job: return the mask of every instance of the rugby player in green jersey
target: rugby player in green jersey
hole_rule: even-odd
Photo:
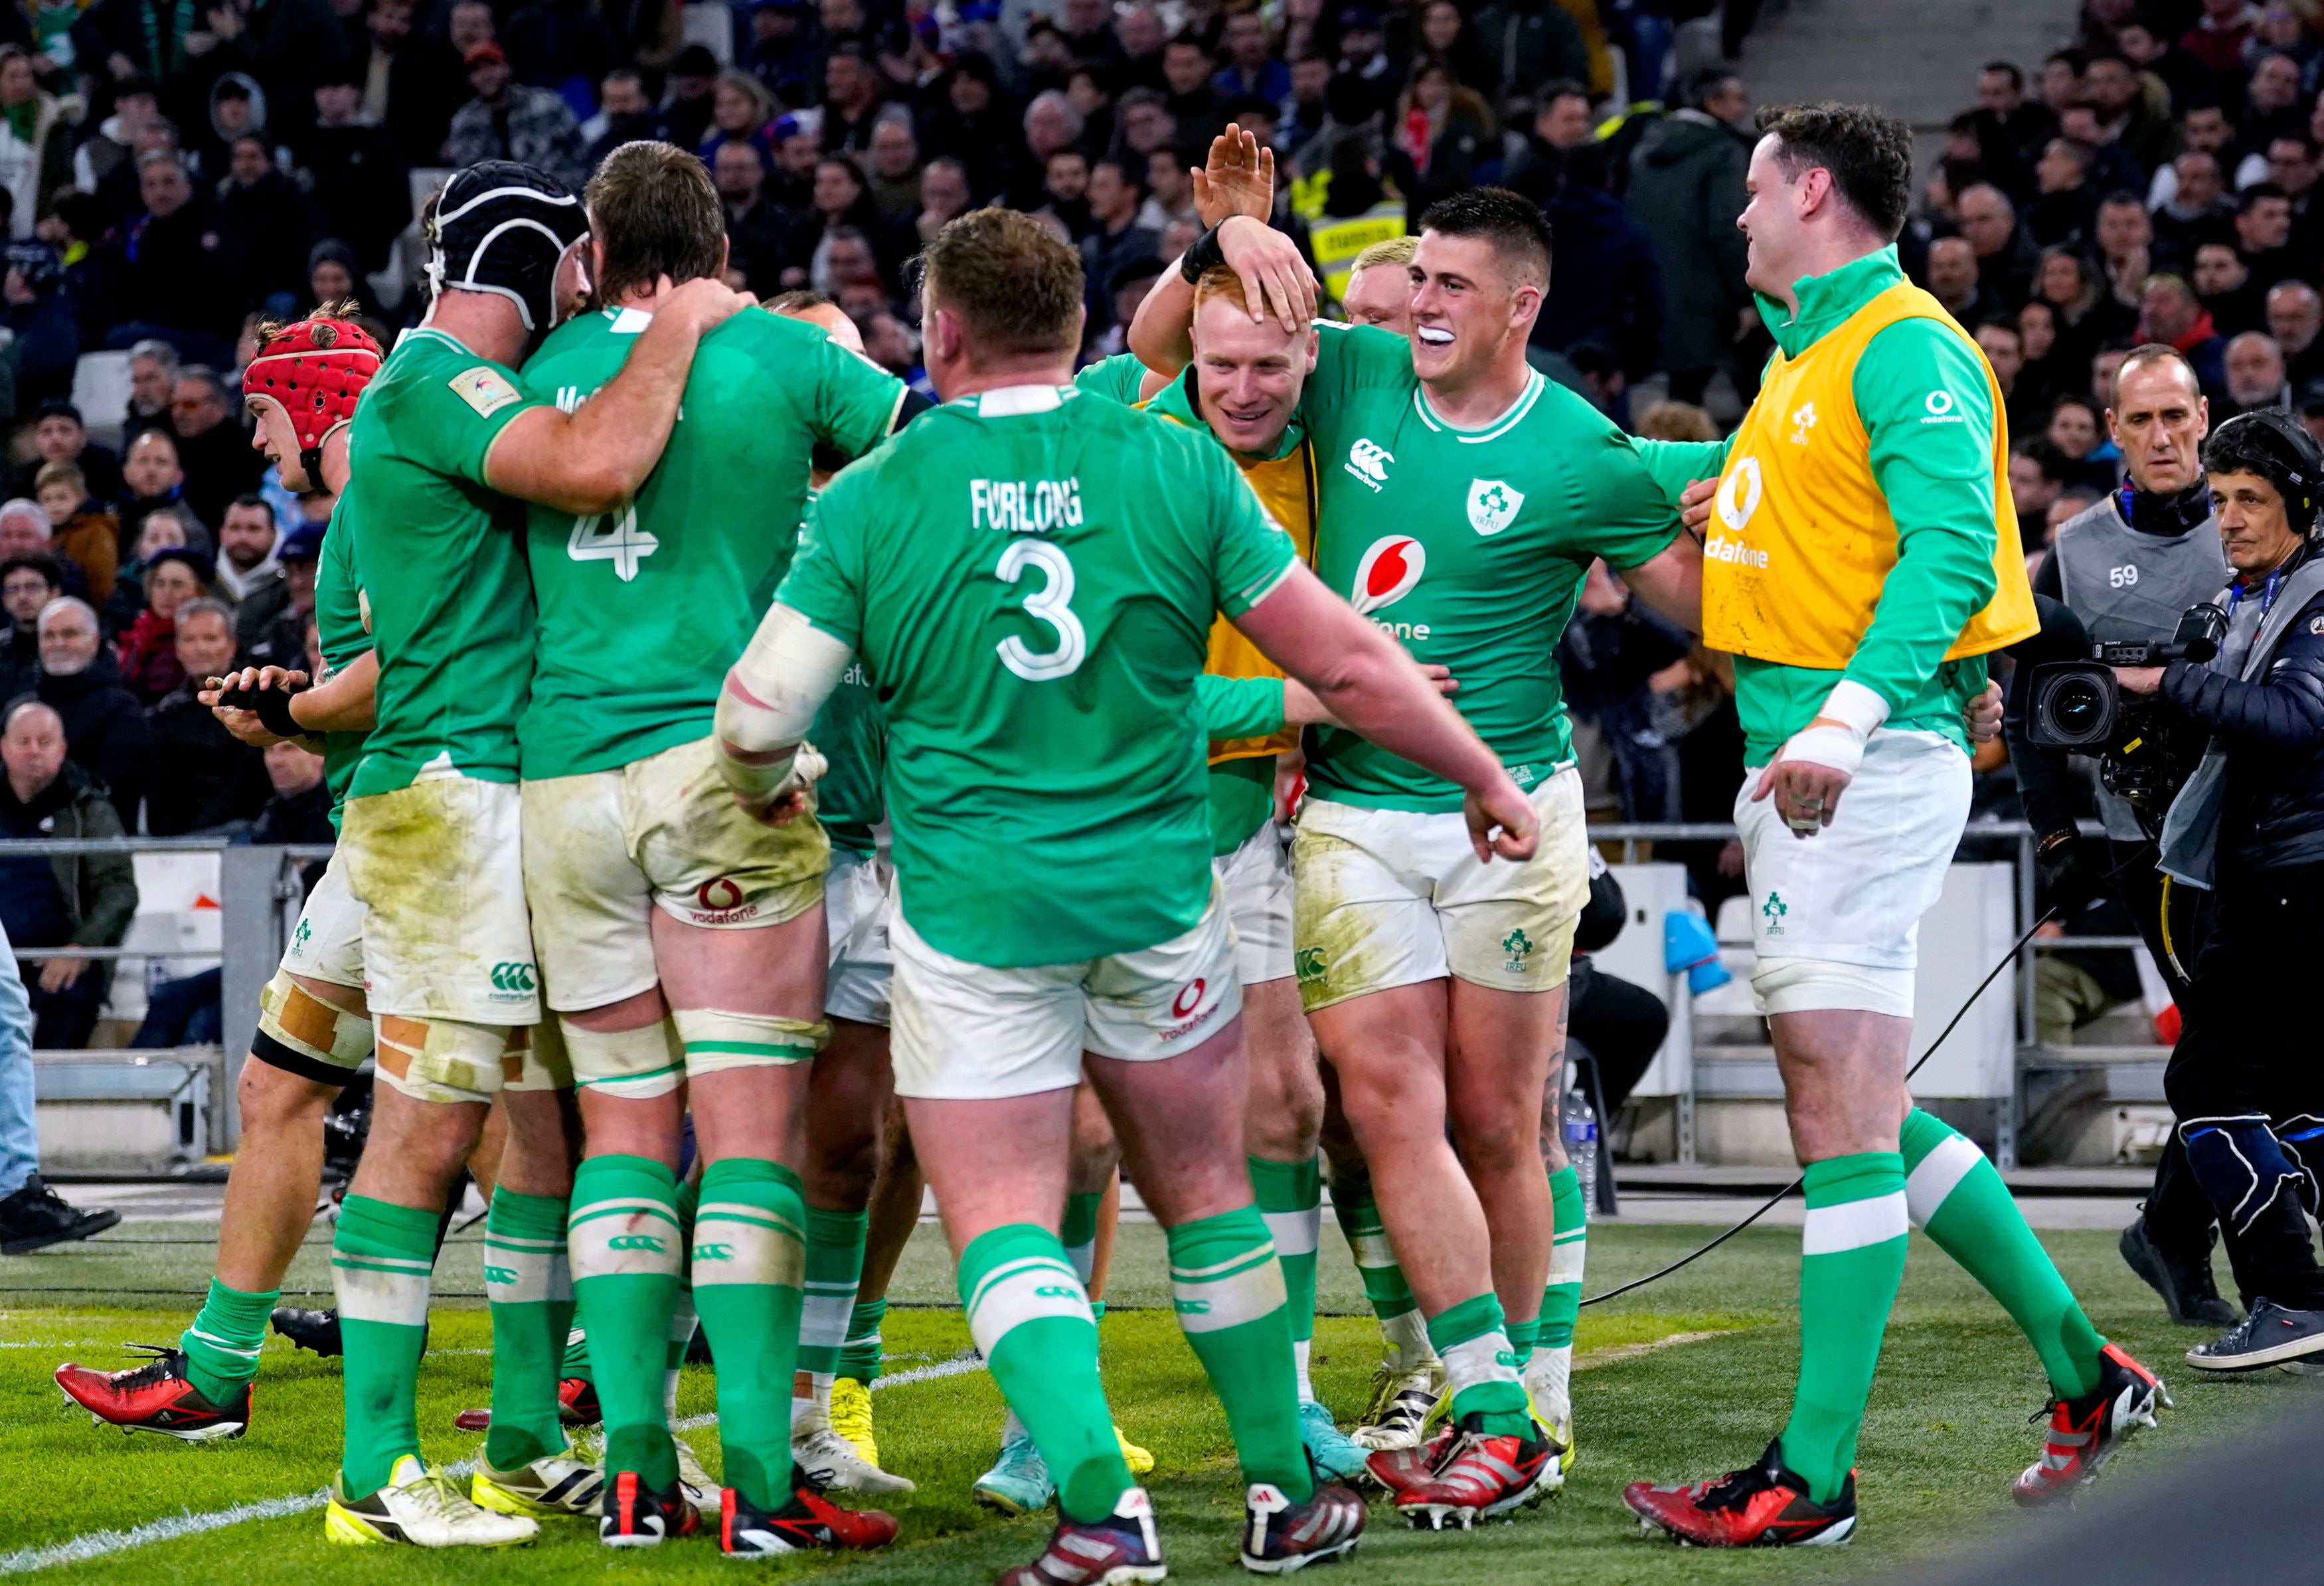
[[[345,519],[378,666],[374,724],[349,788],[343,818],[349,891],[364,909],[364,967],[380,1070],[372,1136],[337,1225],[333,1261],[345,1351],[346,1449],[324,1521],[327,1539],[347,1545],[505,1545],[536,1535],[535,1518],[485,1509],[421,1460],[414,1406],[438,1218],[494,1095],[503,1095],[510,1130],[488,1225],[495,1368],[484,1497],[563,1510],[578,1502],[559,1422],[556,1377],[571,1305],[565,1223],[571,1176],[561,1052],[522,1037],[538,1019],[538,983],[521,870],[517,727],[532,677],[533,610],[512,497],[589,513],[620,509],[662,451],[698,338],[744,303],[717,281],[688,282],[666,301],[621,375],[576,413],[523,396],[512,366],[560,316],[559,279],[584,229],[579,200],[537,171],[490,161],[452,177],[427,221],[432,302],[420,327],[404,334],[372,383],[351,429]]]
[[[810,326],[768,312],[727,318],[701,340],[667,448],[632,500],[606,514],[532,508],[528,562],[540,619],[532,687],[520,726],[525,882],[545,983],[579,1090],[586,1148],[571,1194],[571,1271],[608,1438],[601,1541],[646,1546],[694,1527],[665,1414],[665,1349],[682,1275],[716,1357],[725,1478],[720,1541],[730,1555],[878,1545],[894,1535],[891,1518],[833,1508],[792,1468],[788,1433],[808,1218],[791,1138],[802,1121],[811,1060],[825,1039],[825,832],[810,814],[771,825],[738,808],[714,770],[709,729],[721,680],[788,565],[818,447],[851,458],[885,437],[907,410],[903,383]],[[555,330],[524,367],[521,389],[577,414],[604,398],[675,294],[725,268],[724,217],[705,167],[672,144],[637,141],[610,153],[585,191],[595,309]],[[682,1120],[690,1098],[704,1172],[694,1194],[676,1183]]]
[[[1563,1067],[1564,987],[1573,927],[1588,888],[1579,776],[1573,770],[1554,650],[1588,567],[1601,556],[1649,600],[1688,620],[1697,602],[1701,569],[1672,503],[1626,436],[1582,400],[1532,371],[1524,355],[1551,266],[1548,229],[1534,205],[1500,189],[1473,189],[1425,215],[1413,260],[1410,340],[1378,329],[1325,326],[1299,413],[1318,458],[1318,575],[1420,659],[1447,665],[1462,684],[1454,702],[1535,803],[1544,832],[1538,856],[1518,868],[1478,865],[1462,840],[1460,790],[1357,734],[1328,727],[1318,733],[1294,858],[1298,973],[1305,1007],[1371,1175],[1382,1219],[1452,1389],[1445,1433],[1423,1448],[1376,1453],[1370,1467],[1417,1521],[1503,1512],[1558,1480],[1572,1445],[1567,1376],[1581,1241],[1553,1247],[1554,1231],[1581,1225],[1581,1189],[1543,1112]],[[1289,240],[1238,218],[1192,248],[1248,273],[1280,271]],[[1183,360],[1184,310],[1162,325],[1161,346]],[[1547,1308],[1554,1342],[1538,1343]],[[1132,345],[1157,345],[1141,324]]]
[[[1528,858],[1537,817],[1512,781],[1408,660],[1317,584],[1215,445],[1066,384],[1082,318],[1079,258],[1030,217],[987,209],[951,222],[929,250],[924,292],[928,368],[946,404],[836,478],[816,505],[798,560],[722,694],[716,722],[724,773],[748,805],[770,807],[799,785],[793,759],[821,703],[858,654],[881,683],[891,741],[886,785],[898,873],[892,947],[896,1085],[954,1248],[973,1336],[1056,1477],[1063,1520],[1042,1558],[1007,1579],[1063,1586],[1162,1576],[1151,1508],[1124,1466],[1096,1374],[1096,1335],[1085,1293],[1058,1240],[1073,1094],[1085,1067],[1106,1103],[1143,1196],[1167,1231],[1176,1310],[1224,1405],[1248,1480],[1247,1565],[1274,1572],[1351,1546],[1363,1517],[1354,1493],[1314,1480],[1299,1435],[1284,1282],[1242,1161],[1240,984],[1211,858],[1197,680],[1218,611],[1346,720],[1462,787],[1475,851]]]
[[[277,973],[262,994],[262,1017],[236,1090],[242,1135],[221,1213],[217,1265],[202,1307],[177,1346],[133,1369],[106,1375],[68,1363],[56,1372],[60,1387],[101,1422],[195,1442],[241,1436],[247,1427],[259,1353],[284,1274],[311,1224],[322,1166],[324,1113],[373,1049],[364,997],[360,911],[347,896],[345,863],[334,859],[309,895]],[[376,669],[358,613],[348,555],[353,531],[343,527],[323,538],[317,575],[316,619],[327,672],[322,686],[308,689],[306,673],[250,667],[210,684],[201,696],[239,739],[260,747],[297,737],[323,753],[335,825],[370,719]],[[348,428],[359,396],[381,364],[381,349],[343,305],[327,305],[300,323],[266,327],[243,380],[256,429],[253,445],[274,462],[286,490],[341,492],[346,484]],[[223,705],[226,697],[265,711]]]

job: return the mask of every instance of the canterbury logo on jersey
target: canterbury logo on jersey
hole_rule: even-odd
[[[1352,475],[1376,492],[1385,484],[1387,467],[1395,461],[1392,454],[1368,438],[1360,438],[1351,445],[1344,467]]]

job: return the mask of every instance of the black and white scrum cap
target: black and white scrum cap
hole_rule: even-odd
[[[433,292],[457,290],[496,293],[516,304],[527,332],[537,335],[556,323],[555,279],[559,260],[570,245],[586,234],[588,226],[581,200],[554,179],[531,167],[509,161],[485,161],[458,171],[442,189],[429,231],[429,251],[426,267]]]

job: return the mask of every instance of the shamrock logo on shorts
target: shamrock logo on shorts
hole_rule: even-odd
[[[1513,974],[1523,973],[1526,958],[1534,949],[1534,945],[1521,927],[1514,929],[1501,940],[1500,945],[1508,955],[1505,964],[1506,971]]]
[[[1772,890],[1760,910],[1766,922],[1766,935],[1776,936],[1784,934],[1784,918],[1788,913],[1788,908],[1780,896],[1779,892]]]

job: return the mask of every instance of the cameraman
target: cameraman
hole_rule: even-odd
[[[2112,378],[2106,422],[2127,465],[2125,484],[2060,527],[2032,587],[2070,609],[2063,618],[2043,602],[2043,633],[2016,649],[2020,677],[2006,724],[2008,747],[2028,818],[2039,834],[2037,853],[2049,899],[2070,921],[2098,894],[2110,889],[2120,900],[2181,1002],[2186,987],[2177,964],[2193,963],[2196,946],[2184,926],[2165,944],[2162,878],[2151,862],[2150,841],[2130,803],[2100,786],[2096,795],[2106,839],[2082,840],[2075,827],[2084,784],[2063,752],[2037,747],[2027,741],[2025,699],[2035,660],[2087,659],[2091,641],[2167,641],[2186,608],[2216,597],[2228,576],[2200,452],[2209,429],[2208,406],[2190,363],[2173,346],[2152,342],[2128,352]],[[2174,1322],[2225,1325],[2236,1319],[2211,1277],[2212,1210],[2187,1171],[2184,1149],[2173,1135],[2141,1218],[2121,1236],[2124,1259],[2161,1295]]]
[[[2229,631],[2215,661],[2115,670],[2126,694],[2158,694],[2169,711],[2212,735],[2201,763],[2172,804],[2162,835],[2160,864],[2166,873],[2216,892],[2212,927],[2194,966],[2190,998],[2164,1083],[2191,1168],[2231,1237],[2228,1254],[2249,1311],[2244,1322],[2215,1342],[2189,1351],[2190,1364],[2207,1370],[2246,1370],[2324,1352],[2324,1286],[2301,1203],[2313,1206],[2324,1124],[2324,1087],[2304,1000],[2285,992],[2308,982],[2324,950],[2324,561],[2315,548],[2324,450],[2293,415],[2270,409],[2232,419],[2207,441],[2202,456],[2233,579],[2224,595]]]

